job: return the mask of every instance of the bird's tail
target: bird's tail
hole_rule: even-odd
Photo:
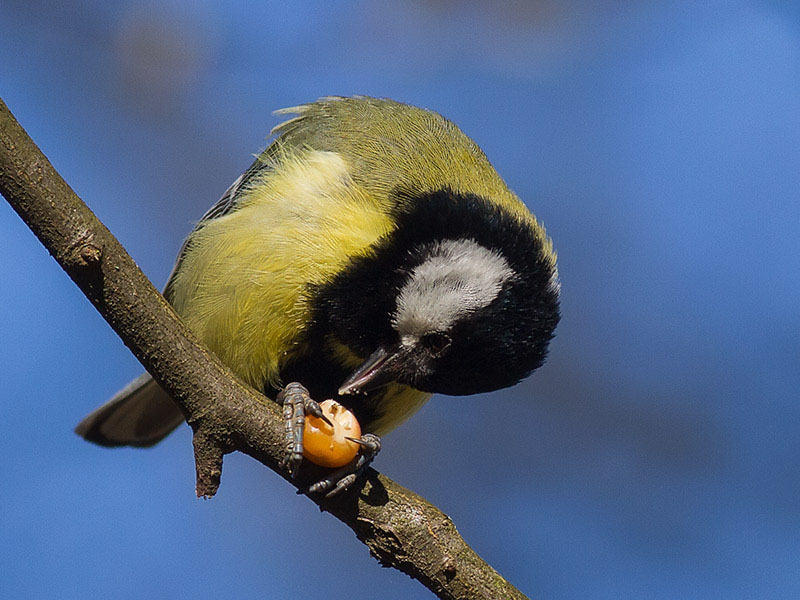
[[[185,420],[182,413],[166,392],[155,382],[149,374],[144,373],[111,398],[108,402],[91,413],[80,422],[75,429],[76,433],[88,441],[107,447],[123,446],[148,447],[159,442]]]

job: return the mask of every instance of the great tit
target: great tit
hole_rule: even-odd
[[[277,113],[296,115],[273,129],[273,141],[200,220],[182,248],[163,294],[193,332],[243,380],[272,398],[300,409],[316,413],[319,407],[311,398],[335,398],[354,413],[367,435],[362,443],[374,454],[378,438],[406,420],[434,394],[464,395],[511,387],[542,364],[559,318],[559,281],[554,250],[542,226],[502,180],[477,145],[453,123],[433,112],[393,101],[363,97],[328,97]],[[87,440],[106,446],[152,446],[184,421],[180,410],[146,373],[84,419],[75,430]],[[293,472],[299,461],[294,444]],[[285,388],[290,381],[305,386]]]

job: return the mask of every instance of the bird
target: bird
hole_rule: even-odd
[[[354,413],[364,432],[360,459],[308,489],[312,492],[338,493],[350,485],[380,449],[380,438],[412,416],[434,393],[459,396],[493,391],[515,385],[543,364],[560,317],[560,283],[554,246],[541,223],[503,181],[480,148],[459,127],[436,112],[387,99],[333,96],[275,112],[289,117],[272,129],[269,145],[197,223],[182,248],[162,294],[191,329],[240,379],[282,405],[287,423],[287,464],[294,477],[302,458],[302,440],[289,424],[296,415],[321,414],[316,398],[334,398]],[[145,373],[84,419],[75,431],[87,440],[103,446],[149,447],[160,441],[185,420],[177,406],[152,377]]]

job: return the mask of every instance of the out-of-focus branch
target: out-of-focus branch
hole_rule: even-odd
[[[224,454],[237,450],[250,455],[288,480],[287,474],[279,466],[283,450],[283,427],[276,405],[242,383],[193,336],[115,238],[64,181],[0,100],[0,192],[35,234],[154,378],[171,394],[193,429],[198,496],[213,496],[219,485]],[[471,599],[526,598],[474,552],[460,536],[449,517],[422,498],[371,469],[351,491],[331,500],[311,498],[321,507],[348,525],[382,565],[394,567],[418,580],[442,599]],[[298,485],[307,485],[317,473],[308,471]]]

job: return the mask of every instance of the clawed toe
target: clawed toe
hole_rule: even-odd
[[[370,464],[381,449],[381,440],[376,434],[363,434],[360,439],[347,438],[361,446],[361,450],[358,456],[347,465],[331,473],[305,490],[299,490],[298,493],[313,494],[324,493],[326,498],[335,496],[346,490],[356,482]]]
[[[282,464],[289,472],[292,478],[296,478],[303,459],[303,434],[306,414],[317,416],[330,424],[329,419],[322,414],[322,410],[318,403],[311,398],[308,391],[298,383],[290,383],[276,396],[276,401],[283,406],[283,415],[285,434],[285,452]]]

